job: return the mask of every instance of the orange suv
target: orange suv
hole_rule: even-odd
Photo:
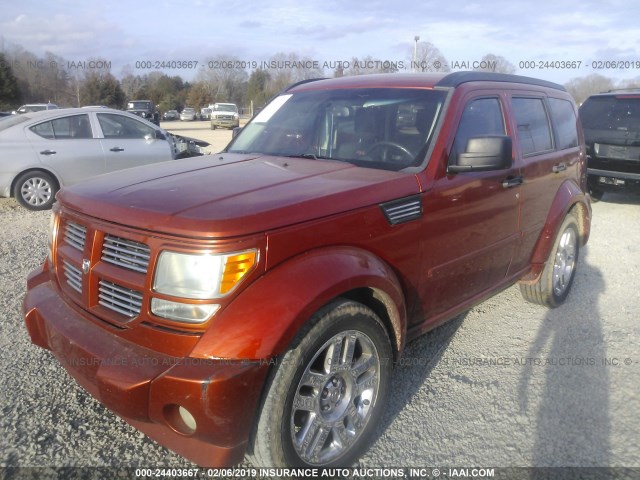
[[[366,447],[386,406],[393,366],[407,342],[518,281],[525,299],[554,308],[567,298],[578,263],[578,253],[589,237],[591,210],[586,190],[585,147],[574,101],[561,86],[532,78],[475,72],[445,74],[402,74],[359,76],[305,82],[288,88],[261,110],[220,154],[109,175],[61,190],[53,214],[50,253],[42,268],[30,274],[23,309],[32,343],[50,350],[80,385],[118,415],[160,443],[203,466],[229,466],[248,457],[254,465],[328,467],[353,464]]]

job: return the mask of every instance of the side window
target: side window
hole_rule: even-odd
[[[556,134],[556,146],[558,150],[566,149],[578,146],[577,120],[572,103],[566,100],[553,98],[549,98],[548,100]]]
[[[512,103],[514,114],[517,124],[517,133],[519,141],[521,145],[523,156],[539,153],[551,150],[553,147],[549,122],[542,98],[513,98]]]
[[[498,98],[480,98],[469,102],[465,107],[457,130],[452,153],[452,157],[465,152],[469,138],[490,135],[505,135],[505,125],[501,107]]]
[[[41,137],[49,139],[89,139],[93,138],[92,132],[88,115],[84,114],[65,117],[38,124],[29,129]]]
[[[123,139],[142,139],[149,135],[155,138],[155,130],[141,122],[123,115],[114,114],[98,113],[97,115],[104,137],[108,139],[116,138]]]

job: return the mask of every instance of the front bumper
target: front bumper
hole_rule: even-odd
[[[27,283],[27,293],[23,303],[23,311],[27,328],[33,343],[51,351],[64,367],[88,392],[116,414],[157,442],[202,466],[220,467],[235,465],[243,459],[256,408],[268,368],[268,362],[195,358],[179,358],[165,355],[129,342],[91,320],[82,312],[63,301],[60,293],[49,279],[49,272],[44,269],[31,273]],[[183,421],[178,406],[189,411],[196,423],[195,430]]]
[[[221,119],[211,117],[211,125],[217,127],[230,128],[234,128],[239,126],[239,121],[237,118],[236,120],[232,119]]]

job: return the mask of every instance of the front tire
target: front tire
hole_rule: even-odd
[[[573,213],[568,213],[561,226],[543,271],[537,282],[533,284],[520,284],[521,293],[527,301],[553,308],[557,307],[563,303],[568,295],[574,279],[579,253],[579,232],[578,223]]]
[[[24,173],[18,177],[14,187],[14,196],[19,203],[24,207],[33,211],[37,211],[50,209],[55,201],[55,195],[58,189],[57,183],[50,174],[40,171],[32,171]]]
[[[266,395],[259,411],[259,418],[252,437],[249,458],[257,466],[330,467],[351,466],[367,446],[383,413],[388,398],[392,356],[391,346],[386,329],[375,313],[364,305],[351,301],[341,300],[331,304],[317,313],[272,372],[267,383]]]

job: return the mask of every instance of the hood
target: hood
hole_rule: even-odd
[[[135,168],[98,177],[93,180],[62,189],[57,198],[67,208],[111,222],[158,232],[190,237],[224,238],[259,233],[415,194],[419,191],[418,181],[413,174],[357,167],[343,162],[293,158],[232,154],[219,154]]]

